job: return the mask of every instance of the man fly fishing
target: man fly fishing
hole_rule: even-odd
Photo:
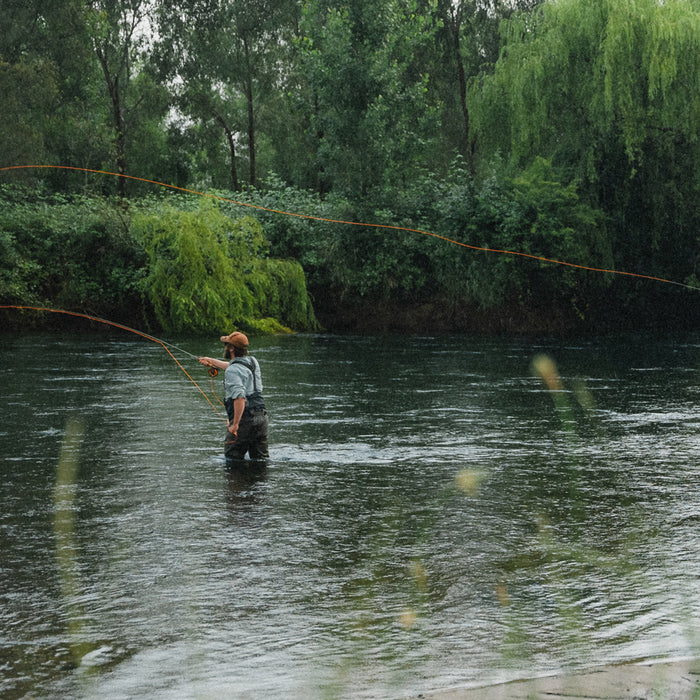
[[[224,379],[225,398],[224,403],[228,417],[228,426],[224,444],[224,451],[227,461],[233,462],[243,460],[247,452],[253,461],[265,461],[269,459],[268,442],[268,418],[262,393],[262,381],[260,367],[256,359],[248,354],[249,340],[243,333],[234,332],[219,339],[225,344],[224,360],[207,357],[198,358],[200,363],[206,366],[225,370]]]

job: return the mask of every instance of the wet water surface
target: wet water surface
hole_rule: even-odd
[[[473,685],[635,659],[664,659],[700,654],[700,420],[700,338],[666,339],[621,338],[575,343],[444,338],[363,338],[308,336],[257,339],[252,348],[261,365],[271,420],[271,461],[266,470],[227,471],[221,456],[222,417],[208,404],[160,346],[116,333],[105,335],[4,335],[0,344],[0,545],[0,693],[4,697],[172,697],[400,698],[436,688]],[[530,365],[543,352],[555,361],[563,384],[552,393]],[[179,357],[209,395],[209,377],[198,364],[184,354]],[[174,341],[191,353],[218,354],[217,343]]]

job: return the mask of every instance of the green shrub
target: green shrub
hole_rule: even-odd
[[[306,290],[303,272],[297,263],[266,258],[269,245],[258,221],[248,216],[232,220],[212,201],[204,201],[196,211],[182,211],[164,203],[155,211],[141,211],[133,218],[133,231],[147,252],[149,261],[146,290],[157,320],[164,329],[171,332],[211,332],[212,328],[224,329],[235,327],[258,329],[271,326],[270,317],[281,327],[288,326],[298,329],[314,328],[316,322]]]
[[[130,235],[127,218],[123,211],[100,199],[73,198],[38,199],[33,194],[16,192],[2,201],[0,211],[0,299],[11,302],[83,310],[93,314],[116,317],[120,320],[129,319],[140,306],[145,258],[142,250]]]

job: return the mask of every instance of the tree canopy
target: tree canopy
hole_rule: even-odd
[[[546,157],[570,180],[580,182],[584,197],[610,217],[613,247],[619,267],[682,279],[695,273],[683,251],[697,256],[700,178],[700,3],[687,0],[560,0],[542,5],[533,15],[513,19],[506,23],[503,51],[493,74],[484,78],[474,89],[474,102],[478,107],[478,134],[485,152],[508,154],[516,168],[531,161],[534,155]]]
[[[393,0],[110,0],[0,1],[0,166],[56,164],[123,173],[188,188],[228,193],[257,206],[333,219],[423,229],[472,245],[516,251],[591,267],[626,271],[697,285],[700,259],[700,2],[696,0]],[[248,212],[263,231],[270,248],[254,258],[299,261],[318,307],[399,308],[433,303],[457,324],[461,309],[479,310],[492,321],[548,307],[572,321],[610,316],[610,294],[621,315],[640,311],[658,318],[687,291],[604,275],[595,276],[501,256],[470,253],[410,233],[293,219],[259,209]],[[4,173],[1,182],[20,182],[46,194],[112,196],[134,203],[154,188],[141,182],[46,170]],[[212,216],[201,211],[199,224],[184,216],[180,224],[202,240],[180,260],[184,270],[205,247]],[[210,293],[198,281],[190,297]],[[261,282],[257,295],[276,294]],[[165,326],[181,313],[172,307]],[[220,304],[207,297],[213,316]]]

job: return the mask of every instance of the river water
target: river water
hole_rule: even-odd
[[[259,698],[402,698],[437,688],[464,687],[630,660],[675,658],[700,655],[700,422],[700,336],[659,340],[631,336],[576,342],[438,337],[293,336],[255,339],[253,353],[261,363],[271,422],[271,461],[266,470],[227,471],[221,455],[222,419],[159,345],[117,331],[105,334],[4,334],[0,342],[1,462],[0,535],[0,694],[4,698]],[[549,389],[533,368],[533,358],[545,354],[559,370]],[[193,354],[219,354],[218,342],[173,341]],[[174,352],[209,395],[209,377],[192,358]]]

